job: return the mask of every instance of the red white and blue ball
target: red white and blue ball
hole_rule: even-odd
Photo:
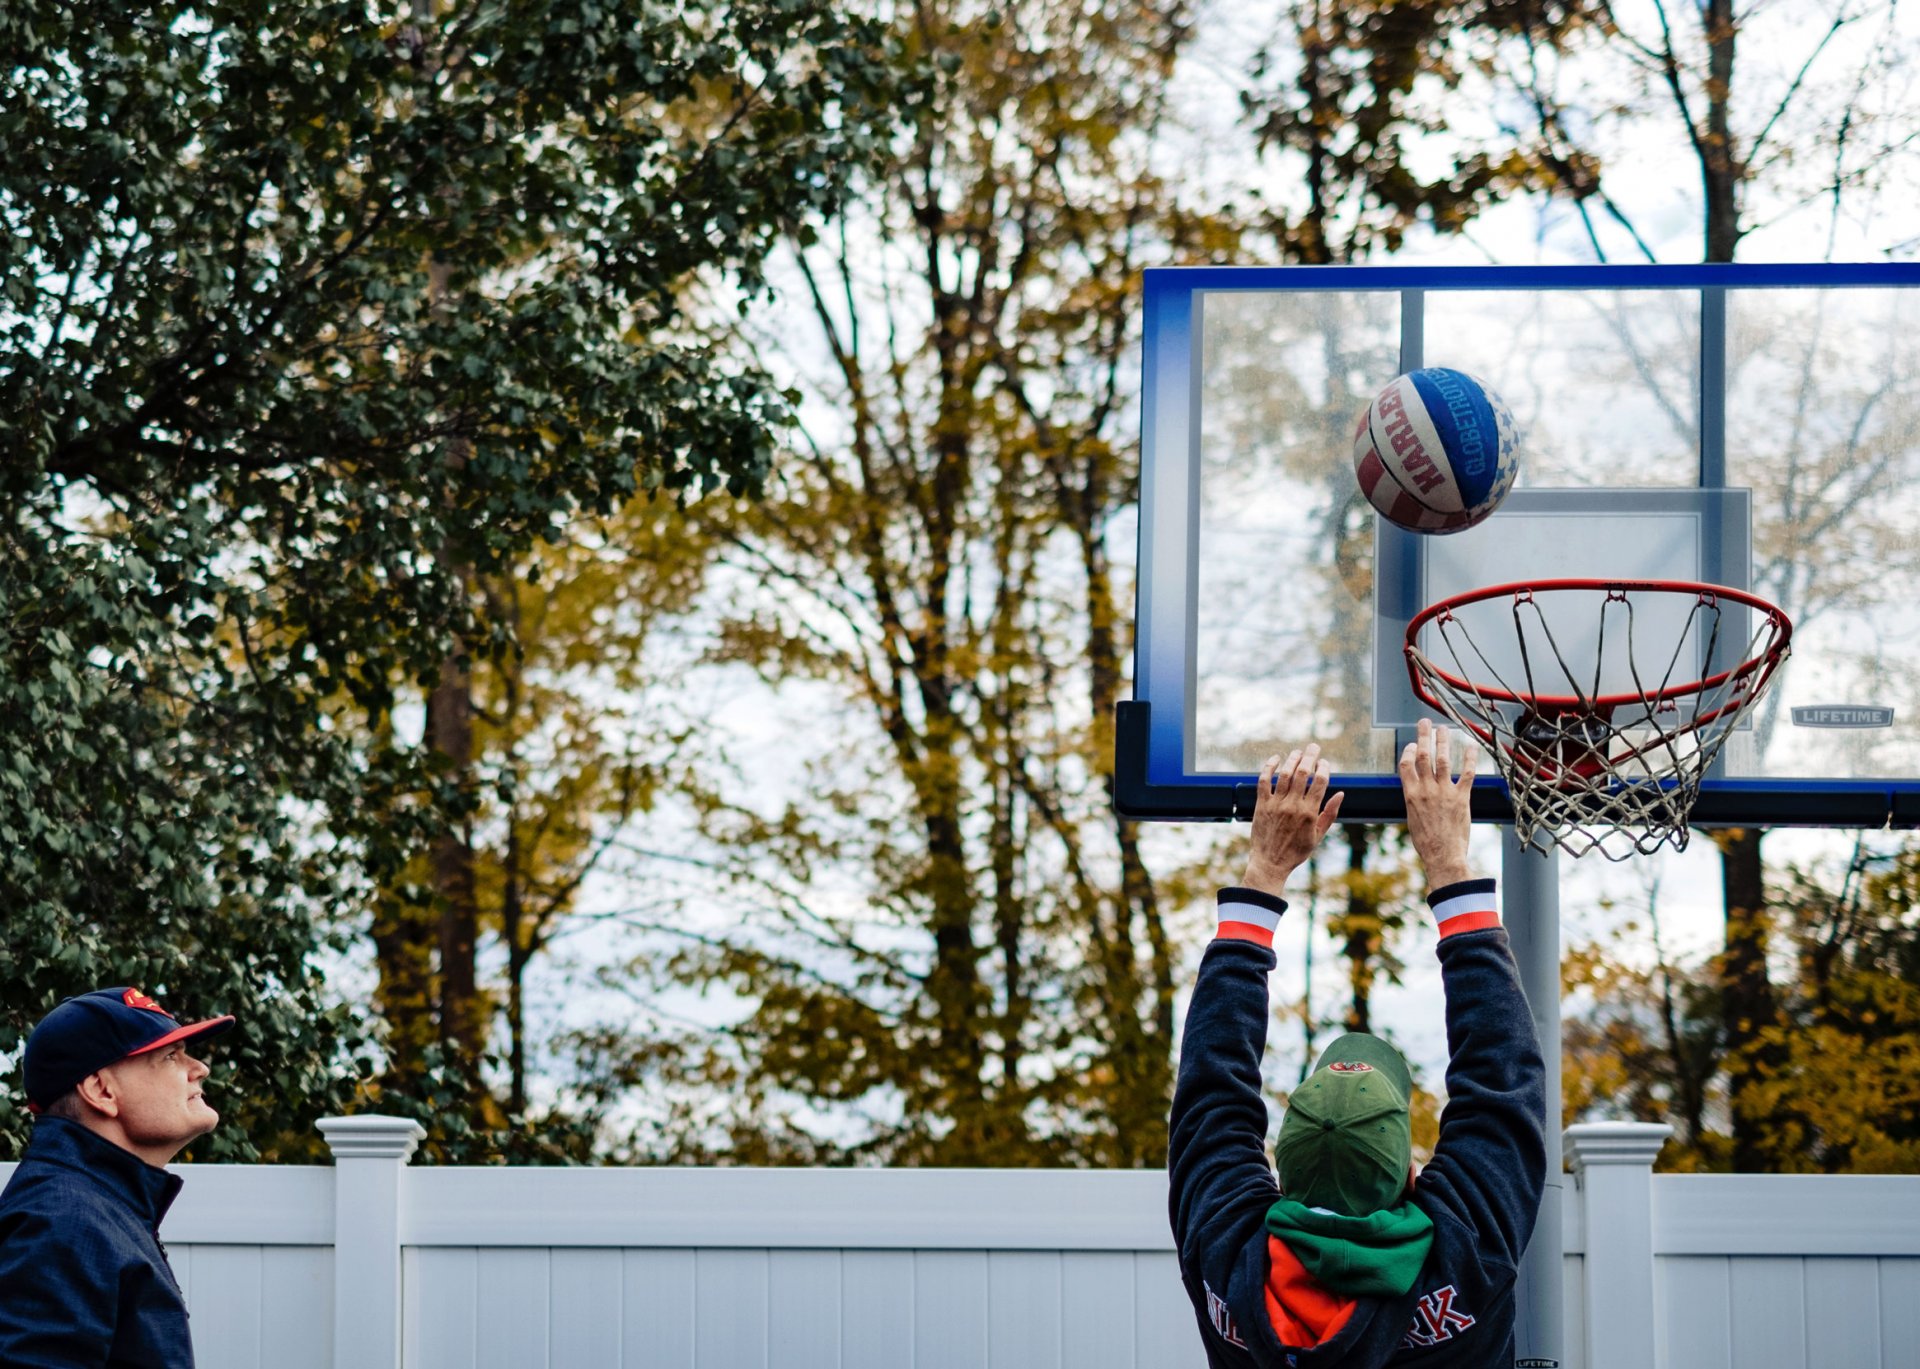
[[[1518,438],[1510,409],[1487,385],[1469,374],[1444,367],[1428,367],[1399,376],[1380,392],[1362,417],[1355,437],[1354,462],[1360,488],[1380,515],[1411,531],[1442,534],[1471,528],[1492,513],[1512,487],[1518,470]]]

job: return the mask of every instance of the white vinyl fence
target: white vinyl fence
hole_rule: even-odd
[[[1164,1172],[868,1170],[422,1168],[406,1164],[421,1133],[409,1121],[362,1116],[321,1123],[337,1163],[330,1167],[180,1166],[187,1187],[163,1230],[188,1299],[200,1369],[479,1369],[815,1369],[1196,1369],[1205,1362],[1170,1250]],[[1650,1167],[1665,1127],[1602,1123],[1569,1129],[1564,1146],[1574,1172],[1564,1191],[1566,1369],[1911,1369],[1920,1364],[1920,1177],[1653,1176]]]

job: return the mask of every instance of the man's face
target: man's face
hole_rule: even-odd
[[[208,1065],[189,1054],[184,1043],[175,1043],[155,1051],[123,1060],[100,1072],[110,1075],[120,1103],[119,1120],[130,1142],[142,1146],[180,1146],[215,1129],[220,1115],[203,1100],[202,1087],[210,1072]]]

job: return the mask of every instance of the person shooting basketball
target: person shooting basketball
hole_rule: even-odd
[[[1515,1274],[1542,1200],[1546,1166],[1544,1062],[1489,878],[1475,879],[1468,862],[1469,797],[1479,753],[1469,742],[1453,779],[1449,733],[1424,720],[1398,763],[1410,830],[1438,927],[1448,1040],[1447,1101],[1431,1163],[1416,1172],[1411,1153],[1409,1068],[1399,1052],[1378,1036],[1352,1032],[1331,1043],[1289,1101],[1268,1168],[1260,1069],[1269,1014],[1266,975],[1276,965],[1271,939],[1286,908],[1282,890],[1337,819],[1343,794],[1328,795],[1332,772],[1314,744],[1268,761],[1261,772],[1243,885],[1219,891],[1219,928],[1201,963],[1187,1018],[1170,1121],[1170,1214],[1182,1273],[1211,1365],[1276,1369],[1365,1369],[1394,1364],[1485,1366],[1514,1360]]]

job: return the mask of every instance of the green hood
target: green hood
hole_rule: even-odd
[[[1399,1296],[1411,1289],[1433,1242],[1433,1223],[1426,1213],[1410,1202],[1355,1218],[1308,1206],[1284,1196],[1267,1211],[1266,1229],[1285,1243],[1309,1274],[1326,1289],[1347,1296]]]

